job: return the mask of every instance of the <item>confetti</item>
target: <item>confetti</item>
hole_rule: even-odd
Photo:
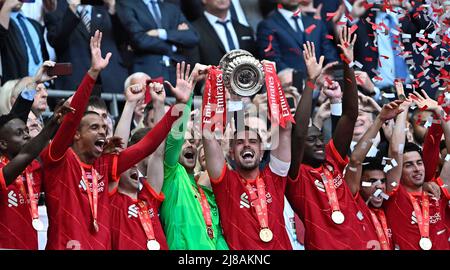
[[[374,197],[379,197],[380,195],[383,191],[381,189],[377,189],[373,194]]]
[[[357,168],[349,166],[348,165],[348,169],[353,172],[357,172]]]
[[[386,173],[393,168],[392,166],[388,164],[388,165],[385,166],[383,170],[385,173]]]
[[[372,185],[372,183],[371,182],[363,181],[362,181],[361,185],[362,183],[362,187],[371,187]]]
[[[445,158],[445,161],[450,161],[450,154],[447,154]]]
[[[269,43],[266,49],[264,49],[265,54],[266,53],[272,50],[272,47],[273,35],[269,35],[268,38]]]
[[[305,33],[310,34],[311,34],[311,32],[317,27],[315,26],[317,25],[313,24],[311,25],[305,29]]]

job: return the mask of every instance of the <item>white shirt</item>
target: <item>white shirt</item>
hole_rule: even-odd
[[[218,20],[223,21],[221,19],[216,16],[211,14],[206,11],[203,12],[205,16],[216,32],[218,36],[225,48],[226,52],[229,52],[230,50],[224,27],[220,24],[216,23]],[[236,49],[239,49],[239,41],[237,35],[231,22],[231,16],[229,11],[224,21],[230,20],[227,24],[227,28],[228,28],[230,32]]]
[[[234,6],[239,23],[248,27],[249,25],[245,14],[239,0],[231,0],[233,6]]]
[[[284,204],[285,204],[283,213],[285,221],[285,225],[287,233],[289,237],[293,250],[303,250],[305,249],[303,245],[298,241],[296,231],[295,223],[294,212],[286,197],[284,197]]]
[[[294,19],[292,18],[294,14],[294,12],[284,9],[278,9],[278,10],[285,19],[287,21],[294,31],[296,31],[296,24]],[[298,14],[299,19],[298,20],[301,31],[304,31],[304,26],[302,20],[302,16],[300,12]]]

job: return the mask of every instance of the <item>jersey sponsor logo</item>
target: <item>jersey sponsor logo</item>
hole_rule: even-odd
[[[99,174],[98,183],[98,192],[100,193],[104,192],[105,188],[105,184],[104,181],[99,181],[104,177],[100,175]],[[80,178],[79,187],[85,194],[87,190],[85,182],[81,179]],[[93,192],[92,183],[93,182],[89,182],[90,191]],[[88,180],[91,181],[91,177],[88,173]]]
[[[138,209],[136,205],[137,204],[133,204],[128,207],[128,218],[133,218],[131,217],[138,218]]]
[[[240,202],[240,208],[250,208],[250,205],[248,200],[248,196],[245,192],[241,194],[240,199],[241,199]]]
[[[14,191],[10,191],[8,194],[8,207],[13,207],[11,206],[17,207],[18,205],[18,199],[16,193]]]
[[[326,192],[325,189],[324,184],[320,181],[317,179],[315,179],[315,182],[314,182],[318,190],[324,193]]]
[[[133,204],[128,207],[128,218],[138,218],[138,214],[139,210],[135,203]],[[155,216],[155,211],[152,206],[152,208],[148,208],[150,209],[148,210],[150,218],[154,218]]]
[[[240,197],[240,208],[250,208],[250,206],[253,206],[253,202],[249,202],[249,198],[246,192],[243,192]],[[273,199],[272,195],[268,192],[266,194],[266,203],[268,204],[272,203]],[[257,192],[256,188],[254,188],[254,191]]]
[[[435,213],[435,214],[429,217],[429,220],[430,224],[435,224],[441,220],[441,218],[440,213]],[[412,225],[417,224],[417,218],[414,211],[412,211],[411,219],[411,223]]]

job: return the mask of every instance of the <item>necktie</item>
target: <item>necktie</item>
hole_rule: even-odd
[[[80,10],[79,15],[83,23],[86,27],[87,30],[90,34],[90,20],[89,12],[87,8],[88,7],[83,7],[81,11]]]
[[[227,25],[230,21],[231,20],[227,20],[223,22],[218,20],[215,22],[223,26],[225,30],[227,40],[229,48],[230,51],[236,49],[235,45],[232,38],[231,33],[228,28]]]
[[[299,16],[295,15],[293,16],[292,17],[292,18],[295,22],[296,29],[295,29],[297,33],[299,33],[301,37],[303,42],[305,42],[306,41],[304,33],[301,29],[299,22],[300,19],[301,21],[301,18]]]
[[[37,52],[30,34],[27,27],[26,28],[25,21],[24,23],[25,17],[21,14],[19,13],[17,17],[19,24],[22,29],[25,36],[25,40],[29,49],[30,49],[33,59],[34,63],[37,64],[39,63],[39,58]]]
[[[393,17],[387,14],[386,19],[388,23],[388,27],[391,29],[389,31],[390,35],[390,39],[393,51],[394,58],[395,72],[395,77],[401,79],[406,79],[408,75],[408,67],[405,61],[402,57],[398,55],[401,52],[395,48],[399,46],[394,42],[394,36],[392,32],[393,29],[396,29],[396,24]]]
[[[159,9],[157,5],[157,1],[150,1],[151,5],[152,12],[156,23],[157,23],[158,28],[162,28],[161,25],[161,15],[159,11]]]

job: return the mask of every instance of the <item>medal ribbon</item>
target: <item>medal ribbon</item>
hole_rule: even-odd
[[[221,70],[217,67],[213,66],[214,67],[209,68],[203,96],[202,109],[202,131],[206,124],[210,131],[214,131],[216,127],[220,128],[223,134],[225,123],[226,125],[226,114],[227,112],[226,107],[225,88],[223,80],[223,75]]]
[[[212,220],[211,216],[210,207],[205,194],[203,190],[200,186],[197,186],[200,194],[200,202],[202,207],[202,211],[203,217],[205,221],[207,228],[212,230],[214,233],[212,226]],[[212,240],[213,236],[210,236]]]
[[[326,194],[328,198],[330,206],[331,206],[332,210],[332,212],[339,211],[340,211],[339,202],[338,203],[337,193],[334,184],[333,177],[330,171],[324,166],[322,166],[323,170],[323,173],[321,173],[322,180],[324,184],[326,190]]]
[[[38,210],[38,201],[35,197],[35,195],[33,187],[33,177],[31,173],[26,169],[25,172],[25,180],[26,180],[30,207],[29,208],[32,219],[32,220],[37,219],[39,219]],[[25,188],[25,186],[22,180],[22,175],[20,175],[16,178],[15,182],[24,198],[27,198],[27,194]]]
[[[32,220],[37,219],[39,219],[38,209],[37,204],[38,206],[38,201],[35,197],[34,189],[33,188],[33,178],[32,173],[25,169],[25,178],[27,185],[28,193],[28,197],[22,179],[22,174],[17,177],[15,181],[16,184],[24,198],[25,198],[29,197],[30,205],[29,209],[32,219]],[[9,162],[7,158],[3,156],[1,157],[0,158],[0,163],[4,164],[5,165]]]
[[[155,240],[155,236],[154,231],[151,220],[146,203],[143,201],[139,201],[138,204],[139,210],[138,214],[140,222],[142,226],[147,237],[147,240]]]
[[[251,185],[245,181],[246,180],[241,179],[244,185],[247,190],[252,201],[252,202],[257,214],[258,221],[260,225],[261,229],[268,228],[268,214],[266,198],[265,186],[264,182],[261,177],[257,176],[259,177],[256,179],[256,183],[258,194],[257,196],[255,193]]]
[[[265,77],[267,92],[268,108],[271,121],[273,126],[279,125],[284,128],[286,127],[286,123],[289,122],[296,123],[291,113],[291,110],[287,101],[280,81],[276,73],[276,69],[274,63],[266,62],[263,65]]]
[[[97,219],[98,197],[98,180],[97,173],[93,166],[92,167],[91,171],[92,179],[92,187],[93,191],[91,192],[89,185],[88,179],[85,171],[78,157],[74,154],[80,166],[82,173],[82,180],[85,185],[91,212],[93,219],[93,224],[97,224]]]
[[[383,211],[373,210],[369,209],[373,223],[375,227],[377,236],[379,241],[381,245],[382,250],[390,250],[390,249],[387,224],[385,215]]]
[[[408,193],[411,202],[413,206],[420,232],[421,238],[429,238],[429,202],[428,195],[425,191],[422,194],[422,210],[419,205],[419,204],[414,196]]]

